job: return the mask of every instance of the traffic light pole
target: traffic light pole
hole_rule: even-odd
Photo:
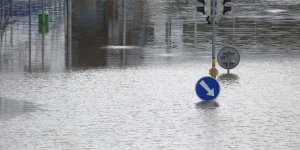
[[[216,27],[216,0],[212,0],[212,61],[211,76],[214,78],[216,78],[217,74],[216,63],[216,56],[215,52],[216,44],[216,35],[215,37],[216,32],[215,27],[216,29],[215,25]]]
[[[199,2],[203,4],[203,6],[201,6],[197,7],[197,12],[201,12],[207,16],[206,21],[207,19],[208,24],[212,24],[212,67],[209,71],[209,73],[214,79],[218,75],[218,71],[216,68],[216,20],[217,16],[221,16],[228,12],[232,10],[232,7],[230,6],[224,5],[228,2],[230,2],[233,0],[197,0],[197,2]]]

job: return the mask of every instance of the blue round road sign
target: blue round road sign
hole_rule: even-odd
[[[197,82],[196,87],[196,92],[199,98],[205,101],[209,101],[213,100],[218,97],[218,96],[220,92],[220,86],[217,80],[211,77],[203,77]]]

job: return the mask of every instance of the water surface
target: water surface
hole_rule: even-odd
[[[226,75],[226,71],[219,67],[220,73],[218,79],[221,84],[221,93],[215,103],[201,104],[194,91],[195,84],[199,78],[207,75],[210,67],[211,56],[210,27],[205,20],[205,15],[195,13],[195,2],[190,0],[127,0],[125,4],[120,0],[72,0],[72,13],[69,13],[67,2],[56,0],[45,0],[45,9],[49,11],[50,19],[50,31],[46,34],[39,34],[37,28],[37,15],[41,9],[41,1],[36,0],[24,1],[8,1],[0,0],[0,112],[0,149],[217,149],[300,149],[300,127],[299,95],[300,81],[299,39],[300,35],[300,2],[296,0],[256,0],[234,1],[233,11],[218,21],[217,49],[230,45],[241,51],[241,62],[231,75]]]

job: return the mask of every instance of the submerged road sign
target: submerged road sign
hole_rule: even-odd
[[[231,47],[225,47],[223,48],[219,51],[219,52],[217,56],[217,60],[220,66],[225,69],[232,69],[238,66],[238,65],[240,61],[240,55],[239,53],[235,48]]]
[[[220,86],[217,80],[211,77],[203,77],[197,82],[196,87],[196,92],[199,98],[200,98],[205,101],[209,101],[213,100],[218,97],[218,96],[220,92]]]

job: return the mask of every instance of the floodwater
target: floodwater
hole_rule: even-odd
[[[231,45],[241,52],[241,61],[238,67],[232,70],[230,75],[225,74],[227,71],[218,66],[221,73],[218,78],[221,85],[221,93],[215,102],[203,103],[197,97],[194,90],[196,82],[200,77],[207,76],[211,60],[211,33],[203,15],[195,12],[195,0],[128,0],[124,1],[120,0],[73,0],[69,3],[61,0],[46,0],[44,9],[48,11],[50,16],[49,33],[38,33],[38,16],[42,8],[41,0],[0,0],[0,140],[0,149],[196,149],[218,150],[223,149],[287,149],[296,150],[300,149],[300,91],[300,47],[300,0],[253,0],[233,1],[233,11],[218,21],[217,49]]]

